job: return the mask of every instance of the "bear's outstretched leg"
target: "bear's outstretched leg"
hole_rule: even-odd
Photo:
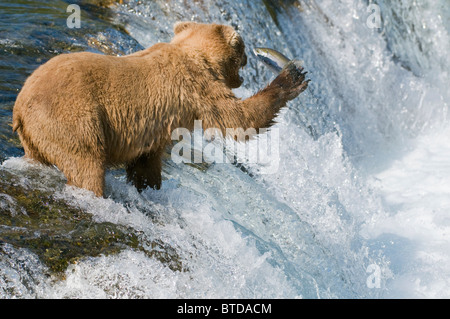
[[[306,73],[298,60],[292,60],[287,64],[276,78],[265,88],[254,95],[244,100],[238,99],[233,95],[225,95],[219,90],[215,91],[221,95],[214,96],[215,103],[208,108],[204,108],[198,113],[202,115],[203,125],[203,129],[214,128],[220,128],[224,137],[227,133],[227,128],[243,128],[245,131],[250,128],[255,129],[254,132],[262,128],[268,128],[274,123],[273,121],[282,107],[285,107],[287,102],[294,99],[300,94],[307,89],[309,81],[305,79]],[[244,134],[244,137],[249,137]]]
[[[132,162],[128,164],[126,168],[127,176],[128,181],[133,183],[140,192],[149,186],[155,189],[159,190],[161,186],[161,178],[162,162],[161,160],[162,152],[160,151],[144,154],[139,157]]]

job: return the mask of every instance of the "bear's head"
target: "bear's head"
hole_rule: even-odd
[[[241,86],[243,82],[242,78],[239,74],[239,70],[247,64],[247,57],[245,53],[245,45],[240,35],[230,26],[214,24],[204,24],[192,22],[180,22],[174,25],[175,36],[172,41],[172,43],[181,45],[195,53],[200,54],[210,65],[223,79],[228,87],[233,88],[237,88]]]

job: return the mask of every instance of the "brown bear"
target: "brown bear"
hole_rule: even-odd
[[[147,49],[122,57],[101,55],[87,52],[62,54],[51,59],[34,71],[26,81],[16,100],[13,112],[13,130],[18,132],[26,157],[48,165],[55,165],[64,173],[69,184],[93,191],[98,196],[103,196],[105,168],[122,164],[126,165],[127,178],[140,190],[148,186],[159,189],[161,184],[161,157],[165,147],[171,142],[171,132],[179,126],[193,130],[194,120],[202,120],[203,128],[218,128],[225,134],[227,128],[264,128],[269,126],[280,109],[306,89],[309,81],[305,81],[305,75],[295,62],[290,62],[268,86],[251,97],[244,100],[237,98],[232,91],[243,83],[238,71],[248,63],[243,40],[230,26],[189,22],[178,22],[174,28],[175,35],[171,43],[159,43]]]

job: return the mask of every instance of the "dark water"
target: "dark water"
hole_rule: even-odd
[[[0,158],[4,159],[8,156],[17,156],[23,154],[17,139],[11,132],[12,110],[15,99],[26,78],[30,75],[33,70],[54,56],[63,53],[82,51],[89,51],[108,54],[126,54],[143,48],[122,29],[109,21],[107,9],[87,3],[81,3],[83,23],[80,29],[67,27],[66,21],[71,13],[66,12],[67,6],[71,3],[78,3],[73,1],[9,1],[1,0],[0,5],[0,135],[2,142],[0,146]]]

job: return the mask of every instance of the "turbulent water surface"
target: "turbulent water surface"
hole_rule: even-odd
[[[81,2],[81,29],[68,29],[66,22],[68,1],[7,1],[1,0],[0,5],[0,171],[0,298],[363,298],[450,298],[450,141],[449,105],[450,1],[444,0],[363,1],[359,0],[249,1],[128,1],[105,8],[97,6],[95,1]],[[158,191],[148,189],[140,194],[125,179],[121,169],[108,172],[106,179],[106,199],[96,198],[89,192],[65,186],[63,176],[56,168],[40,166],[26,161],[17,138],[11,131],[12,108],[17,94],[26,78],[36,67],[56,54],[86,50],[107,54],[124,55],[172,38],[173,23],[182,20],[230,24],[238,30],[246,43],[249,62],[242,74],[246,83],[235,93],[242,97],[250,96],[274,77],[251,53],[254,47],[271,47],[302,60],[311,80],[308,90],[281,112],[270,136],[277,146],[257,163],[243,156],[239,163],[177,164],[168,157],[164,164],[162,189]],[[62,215],[65,205],[77,211],[71,230],[56,230],[48,221],[31,222],[37,207]],[[89,238],[95,232],[96,252],[81,249],[76,256],[69,255],[76,248],[90,246]],[[249,142],[251,146],[264,147],[260,139]],[[28,201],[46,197],[36,206]],[[70,261],[56,263],[63,255]],[[117,250],[107,250],[114,243]],[[105,233],[122,235],[109,237]]]

